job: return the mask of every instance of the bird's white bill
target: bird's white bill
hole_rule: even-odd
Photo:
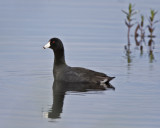
[[[51,46],[49,41],[43,48],[45,49],[50,47]]]

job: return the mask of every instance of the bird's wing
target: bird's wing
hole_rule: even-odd
[[[106,77],[107,75],[103,73],[94,71],[89,69],[78,67],[72,67],[72,70],[77,73],[80,73],[85,74],[91,76],[97,76],[102,77]]]
[[[86,82],[99,83],[101,81],[102,81],[107,78],[107,75],[103,73],[98,72],[91,70],[83,68],[77,67],[73,67],[69,70],[68,71],[66,77],[67,75],[68,79],[70,79],[72,81]]]

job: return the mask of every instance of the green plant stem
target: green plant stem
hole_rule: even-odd
[[[128,27],[128,36],[127,34],[128,38],[128,46],[130,46],[130,27]]]

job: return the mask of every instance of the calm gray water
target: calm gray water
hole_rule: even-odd
[[[160,128],[160,37],[160,23],[156,25],[155,34],[158,37],[154,39],[155,43],[153,53],[155,58],[150,61],[147,43],[144,47],[143,55],[140,55],[140,51],[136,47],[133,37],[131,37],[131,62],[128,63],[124,48],[127,43],[127,29],[124,23],[125,16],[121,10],[127,10],[129,2],[129,0],[83,0],[79,1],[71,0],[26,0],[0,0],[0,88],[0,126],[3,128],[74,128],[153,128]],[[117,77],[111,82],[117,90],[78,92],[70,91],[65,94],[59,95],[53,97],[52,85],[54,80],[52,75],[53,61],[54,57],[51,49],[43,50],[42,47],[52,37],[58,37],[64,42],[67,64],[73,66],[79,66],[106,73],[111,76]],[[141,13],[146,17],[149,16],[150,7],[159,11],[156,18],[160,17],[160,0],[133,0],[133,3],[140,12],[137,16],[137,20]],[[145,25],[149,22],[145,19]],[[146,42],[150,39],[146,38]],[[133,34],[134,27],[131,33]]]

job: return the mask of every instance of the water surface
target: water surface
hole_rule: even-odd
[[[67,1],[47,0],[49,1],[38,0],[29,0],[25,1],[15,0],[13,1],[9,0],[1,1],[0,2],[0,53],[1,62],[0,60],[0,123],[2,128],[33,128],[37,127],[42,128],[46,127],[67,128],[104,128],[108,127],[113,128],[160,128],[160,104],[159,100],[160,96],[160,57],[160,41],[159,32],[160,24],[156,25],[155,33],[157,36],[155,40],[154,58],[151,62],[148,53],[148,47],[144,44],[144,53],[141,55],[135,44],[134,40],[131,36],[131,62],[128,63],[124,48],[127,43],[127,29],[124,23],[125,16],[121,10],[128,8],[129,0],[102,0],[98,1],[94,0],[77,1],[71,0]],[[117,90],[77,92],[73,90],[68,91],[54,99],[52,87],[54,81],[52,72],[54,55],[50,49],[44,50],[41,48],[52,37],[58,37],[64,42],[67,64],[73,66],[79,66],[106,73],[111,76],[117,77],[111,82]],[[160,11],[159,6],[160,2],[156,0],[151,1],[147,0],[134,0],[135,6],[138,9],[146,16],[148,16],[150,8]],[[48,116],[56,111],[57,116]],[[57,98],[59,100],[55,106]],[[157,18],[160,16],[158,12]],[[144,23],[147,24],[147,19]],[[149,40],[146,37],[146,42]],[[134,29],[130,32],[133,33]]]

